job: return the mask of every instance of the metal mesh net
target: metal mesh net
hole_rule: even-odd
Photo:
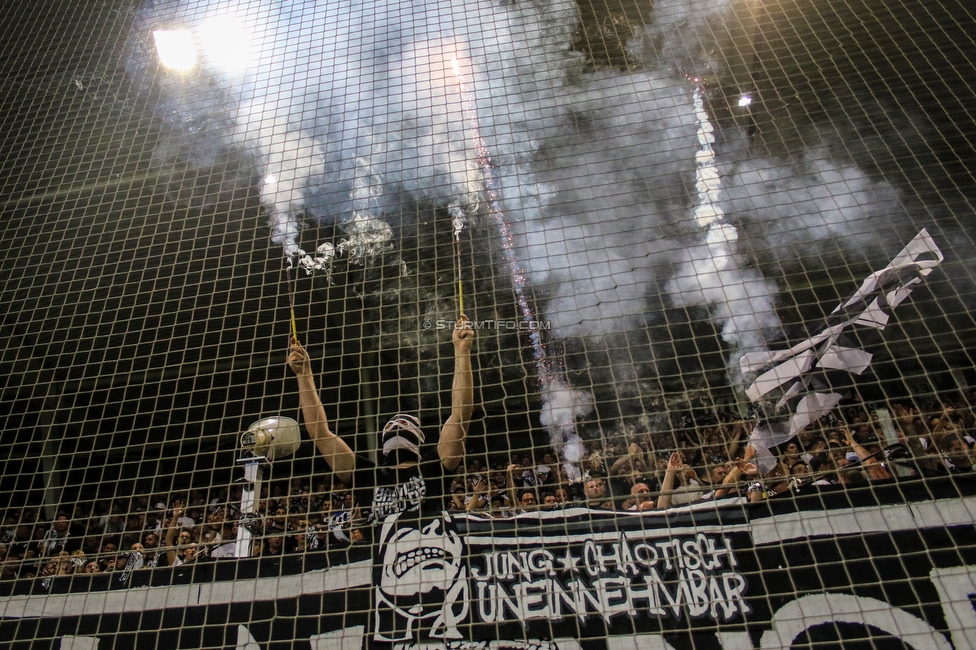
[[[542,648],[967,647],[976,625],[973,522],[974,344],[974,14],[963,0],[919,4],[888,0],[753,0],[378,2],[163,0],[147,3],[85,0],[10,6],[0,27],[0,209],[3,215],[0,502],[0,644],[14,648],[350,648],[371,647]]]

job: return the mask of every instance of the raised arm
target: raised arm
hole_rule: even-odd
[[[670,507],[672,499],[672,492],[674,489],[675,478],[678,471],[683,471],[685,468],[681,452],[674,452],[670,456],[664,478],[661,487],[661,492],[657,501],[657,509],[665,509]]]
[[[517,464],[510,464],[506,471],[506,491],[508,495],[510,505],[514,509],[518,509],[518,496],[515,481],[516,472],[520,473],[521,467]]]
[[[727,449],[728,458],[735,459],[738,455],[740,445],[743,437],[748,438],[751,433],[752,427],[752,423],[744,420],[739,420],[733,423],[733,433],[731,439],[728,440]]]
[[[752,463],[747,462],[743,460],[739,460],[734,463],[732,468],[728,472],[721,486],[716,490],[713,498],[718,499],[727,496],[735,487],[742,477],[756,474],[758,471],[757,467]]]
[[[475,487],[472,498],[467,505],[465,509],[468,512],[475,512],[482,509],[485,496],[488,491],[489,487],[488,481],[482,478]]]
[[[868,452],[865,448],[856,441],[849,429],[845,428],[841,429],[845,436],[847,442],[858,457],[870,478],[874,480],[886,480],[891,478],[890,474],[887,470],[872,453]]]
[[[927,449],[921,444],[921,438],[925,435],[916,424],[916,411],[897,403],[892,405],[892,410],[895,416],[896,428],[896,434],[901,442],[910,452],[912,456],[921,468],[931,471],[937,471],[941,463],[938,454],[933,452],[931,447]]]
[[[300,404],[306,428],[317,449],[337,477],[344,482],[350,483],[355,466],[355,454],[349,446],[330,430],[324,408],[321,402],[312,371],[310,357],[300,342],[292,338],[287,364],[295,374],[298,381]]]
[[[175,545],[176,541],[176,534],[179,527],[179,520],[183,513],[183,505],[181,501],[174,501],[172,509],[172,515],[166,527],[165,537],[163,542],[167,561],[167,566],[173,566],[178,556]]]
[[[454,471],[463,460],[465,453],[465,439],[473,412],[474,402],[473,375],[471,361],[471,349],[474,339],[474,331],[466,316],[462,315],[455,325],[452,336],[452,340],[454,348],[455,364],[452,388],[452,409],[451,414],[441,430],[437,448],[440,460],[447,471]]]

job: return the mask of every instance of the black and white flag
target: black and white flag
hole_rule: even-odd
[[[837,341],[847,327],[860,326],[881,330],[887,325],[893,309],[907,298],[913,289],[943,261],[944,255],[924,228],[885,268],[868,276],[858,290],[831,312],[819,333],[786,350],[757,352],[744,355],[739,363],[743,373],[756,372],[768,367],[745,391],[752,403],[789,382],[793,382],[775,406],[780,408],[793,398],[803,395],[796,405],[788,429],[789,437],[831,411],[843,397],[839,393],[811,391],[809,372],[814,369],[841,370],[860,375],[869,365],[873,356],[864,350],[842,346]]]

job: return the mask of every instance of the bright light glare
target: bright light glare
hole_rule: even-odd
[[[162,64],[168,68],[181,71],[192,69],[196,62],[195,43],[191,32],[184,30],[157,30],[153,32],[157,54]]]
[[[199,28],[199,33],[202,40],[207,58],[224,71],[238,71],[247,67],[251,54],[250,39],[244,28],[238,20],[230,16],[221,16],[207,22]]]
[[[738,104],[739,107],[744,107],[749,106],[752,102],[751,96],[745,94],[740,97]]]

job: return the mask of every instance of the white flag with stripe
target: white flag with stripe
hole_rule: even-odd
[[[905,300],[914,288],[944,260],[944,255],[924,228],[885,268],[868,276],[857,291],[833,310],[819,333],[786,350],[757,352],[745,354],[739,362],[743,373],[757,372],[764,368],[772,367],[760,374],[746,390],[747,397],[754,402],[783,385],[794,381],[777,404],[778,409],[809,388],[805,375],[814,369],[839,370],[860,374],[868,368],[873,355],[863,350],[838,345],[838,339],[844,330],[854,325],[883,330],[889,321],[892,309]],[[838,393],[812,392],[804,396],[797,405],[789,428],[790,436],[831,411],[842,398]]]

